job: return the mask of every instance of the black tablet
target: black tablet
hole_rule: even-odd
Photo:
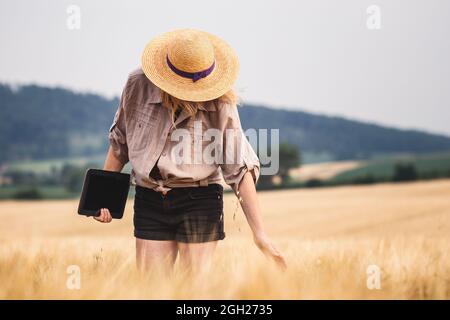
[[[113,218],[118,219],[122,219],[127,199],[130,186],[130,174],[116,172],[97,169],[88,169],[85,176],[83,187],[78,209],[79,215],[95,216],[99,215],[101,208],[108,208]]]

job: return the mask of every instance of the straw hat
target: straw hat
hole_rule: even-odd
[[[239,61],[233,49],[223,40],[207,32],[191,29],[181,29],[168,32],[158,36],[150,41],[146,46],[142,55],[141,62],[143,71],[147,77],[151,81],[162,90],[179,99],[189,101],[206,101],[216,99],[230,90],[237,77],[239,69]]]

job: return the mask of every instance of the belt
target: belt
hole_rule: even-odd
[[[178,187],[175,185],[177,184],[170,181],[164,181],[162,177],[159,169],[157,165],[156,163],[155,165],[152,169],[149,175],[154,181],[158,186],[153,190],[160,192],[164,194],[173,187]],[[197,180],[198,186],[208,186],[208,179],[206,178],[198,181]],[[168,187],[165,183],[165,182],[172,185],[171,187]],[[181,187],[184,185],[180,184],[179,186]]]

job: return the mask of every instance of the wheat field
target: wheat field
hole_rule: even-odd
[[[212,268],[200,276],[192,278],[177,264],[173,273],[165,277],[155,273],[139,274],[135,267],[134,239],[132,235],[132,200],[128,203],[124,219],[107,225],[76,215],[77,200],[46,201],[0,201],[0,299],[275,299],[450,299],[450,179],[438,181],[401,184],[390,184],[265,192],[259,194],[268,231],[287,259],[288,269],[282,272],[254,248],[242,211],[238,210],[234,218],[236,202],[232,194],[225,196],[225,209],[226,239],[220,243],[213,259]],[[368,267],[375,265],[379,270],[379,287],[368,287]],[[77,265],[79,272],[79,288],[68,285],[72,268]]]

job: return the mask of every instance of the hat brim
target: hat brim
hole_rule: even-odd
[[[213,100],[221,96],[230,90],[237,78],[239,70],[239,62],[236,54],[232,48],[224,41],[218,37],[203,31],[195,30],[206,35],[213,45],[215,58],[215,67],[211,74],[194,82],[192,79],[182,77],[172,71],[168,65],[166,59],[169,43],[181,30],[175,30],[163,34],[151,40],[146,46],[142,55],[141,62],[142,69],[147,78],[162,90],[179,99],[183,100],[196,102]]]

